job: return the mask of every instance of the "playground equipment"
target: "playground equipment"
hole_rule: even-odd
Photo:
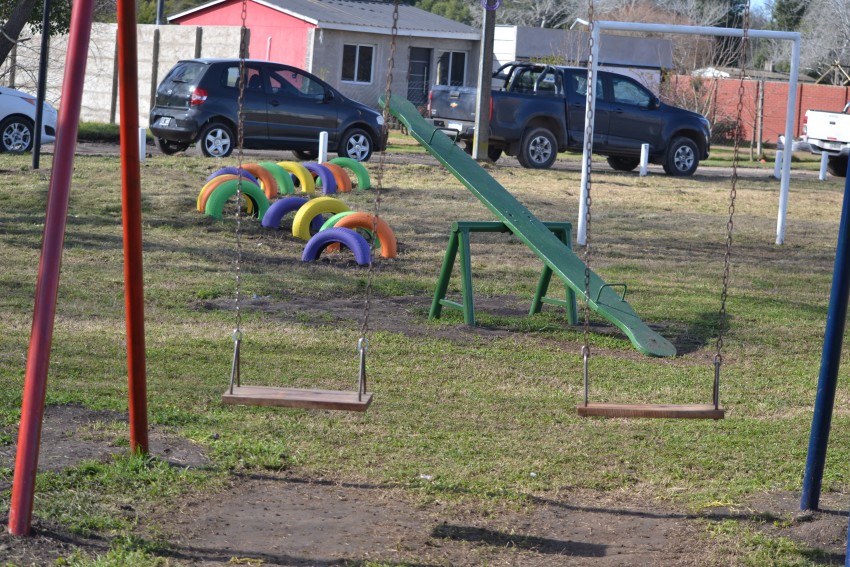
[[[393,97],[388,105],[390,112],[404,124],[412,136],[462,183],[515,235],[529,247],[536,256],[575,293],[585,299],[591,308],[622,330],[629,338],[636,349],[645,354],[665,357],[676,355],[676,350],[674,346],[647,326],[613,286],[604,282],[598,275],[590,271],[590,285],[588,290],[584,289],[585,266],[578,257],[524,206],[448,137],[425,121],[410,102],[400,97]]]
[[[292,235],[306,241],[311,239],[310,227],[315,217],[325,213],[335,214],[350,210],[346,204],[338,199],[331,197],[324,196],[312,200],[298,209],[292,227]]]
[[[349,170],[354,173],[357,180],[356,188],[359,190],[371,189],[371,181],[367,170],[361,163],[351,158],[337,157],[326,162]]]
[[[492,221],[457,221],[452,224],[451,232],[428,318],[440,318],[443,307],[462,310],[466,324],[474,326],[475,322],[470,245],[470,233],[487,232],[509,232],[510,230],[504,222]],[[567,317],[570,324],[577,324],[577,312],[575,292],[567,286],[565,299],[559,299],[546,297],[553,270],[545,263],[529,313],[529,316],[540,312],[544,303],[564,306],[567,311]],[[462,303],[449,300],[446,296],[450,279],[458,252],[460,253],[460,268]],[[562,243],[571,249],[571,224],[567,222],[543,222],[544,226],[556,234]]]
[[[302,165],[296,162],[288,161],[282,161],[277,163],[280,167],[294,175],[299,182],[298,188],[299,187],[301,193],[311,193],[315,192],[315,185],[312,173]]]
[[[392,229],[386,221],[381,218],[377,218],[369,213],[357,212],[347,215],[339,219],[333,226],[337,228],[348,228],[353,230],[360,229],[368,232],[373,242],[378,241],[375,250],[380,249],[382,258],[390,259],[397,256],[397,239]]]
[[[72,7],[58,124],[36,289],[32,328],[28,353],[15,467],[9,513],[8,532],[20,536],[30,534],[42,421],[58,291],[60,269],[81,107],[84,77],[95,4],[94,0],[76,0]],[[148,449],[142,250],[140,161],[138,129],[138,85],[135,4],[134,0],[117,0],[118,39],[118,68],[120,97],[121,163],[126,310],[127,318],[127,355],[129,396],[130,450],[146,453]]]
[[[241,385],[241,343],[242,339],[240,301],[241,297],[241,208],[237,208],[236,251],[236,327],[233,334],[234,346],[229,389],[222,396],[223,403],[234,404],[333,409],[337,410],[365,411],[371,403],[372,394],[366,391],[366,355],[368,347],[369,313],[373,276],[372,250],[365,259],[368,266],[366,292],[363,321],[357,347],[359,355],[359,367],[358,388],[356,392],[246,386]],[[329,204],[330,197],[320,197],[301,207],[293,224],[293,234],[309,236],[309,221],[322,212],[338,213],[345,209],[336,209]],[[335,238],[349,242],[356,255],[359,242],[365,240],[353,230],[332,228],[318,234],[327,234],[305,248],[305,254],[324,248],[325,239]],[[399,0],[394,0],[394,6],[385,100],[390,101],[398,23]],[[382,174],[384,167],[384,156],[382,152],[379,167],[379,179],[374,202],[374,218],[373,233],[377,233]],[[239,128],[238,161],[241,166],[243,156],[241,134],[243,126],[244,80],[240,80],[239,113],[240,121]],[[301,166],[299,179],[303,192],[313,183],[312,176]],[[242,39],[247,38],[246,25],[247,0],[242,0]],[[384,129],[388,122],[386,109],[384,115]],[[244,76],[244,58],[239,72]],[[282,162],[280,166],[292,171]],[[330,180],[322,180],[329,185]],[[237,193],[238,200],[242,194]],[[244,54],[246,49],[239,51]]]
[[[294,193],[294,184],[290,174],[283,168],[275,162],[260,162],[258,165],[267,170],[274,178],[280,194],[289,195]]]
[[[322,193],[326,195],[336,193],[337,189],[336,181],[332,172],[321,164],[313,162],[303,162],[302,166],[315,175],[321,184]]]
[[[323,250],[334,244],[338,247],[344,246],[353,252],[356,262],[362,266],[369,265],[371,260],[370,246],[363,236],[352,229],[348,228],[335,227],[317,233],[309,240],[302,254],[302,261],[306,262],[317,260]]]

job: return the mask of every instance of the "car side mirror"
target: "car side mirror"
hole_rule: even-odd
[[[650,110],[654,110],[659,108],[660,106],[660,99],[657,97],[653,96],[650,100],[648,105],[648,109]]]
[[[333,100],[334,96],[333,91],[329,90],[325,90],[324,96],[323,99],[324,102],[329,102]]]

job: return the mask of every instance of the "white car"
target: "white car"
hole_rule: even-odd
[[[17,153],[30,151],[33,147],[35,136],[36,97],[14,89],[4,87],[0,87],[0,152],[13,152]],[[55,140],[58,112],[50,105],[44,102],[43,125],[41,140],[42,144],[51,143]]]

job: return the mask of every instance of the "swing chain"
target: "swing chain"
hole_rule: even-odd
[[[236,218],[236,227],[235,231],[236,245],[235,276],[235,303],[236,321],[233,333],[234,351],[231,372],[230,393],[233,393],[234,383],[238,388],[240,384],[241,344],[242,339],[241,322],[241,296],[242,232],[242,222],[241,205],[242,201],[244,122],[245,66],[245,56],[247,52],[247,0],[242,0],[241,9],[239,80],[237,140],[237,155]]]
[[[370,242],[370,259],[367,271],[367,281],[365,295],[363,320],[361,326],[358,345],[361,361],[361,391],[365,391],[365,357],[368,344],[367,337],[369,330],[369,320],[373,287],[375,245],[377,237],[382,193],[386,151],[380,153],[376,181],[372,220],[372,238]],[[389,105],[392,94],[392,85],[395,51],[398,32],[399,0],[394,0],[393,20],[391,34],[390,52],[388,60],[388,70],[385,91],[385,103],[383,111],[383,121],[381,135],[384,139],[388,136],[389,126]]]
[[[584,277],[584,292],[585,298],[583,312],[583,335],[584,343],[581,350],[583,361],[584,391],[584,403],[587,407],[589,400],[589,366],[590,352],[589,329],[590,320],[591,236],[591,169],[592,129],[594,119],[592,105],[588,105],[586,118],[587,124],[585,131],[585,153],[587,157],[586,170],[587,171],[585,196],[586,200],[585,218],[586,234],[584,257],[585,268]],[[587,61],[588,73],[586,89],[588,99],[592,101],[595,94],[591,79],[592,59],[593,46],[594,6],[593,0],[588,0],[588,19],[591,31],[588,52],[589,56]]]
[[[722,352],[724,344],[724,338],[723,334],[728,324],[726,303],[727,303],[730,274],[731,252],[734,223],[733,222],[737,194],[738,168],[740,156],[740,144],[742,137],[743,126],[742,122],[743,112],[743,102],[745,93],[746,53],[749,39],[748,35],[750,24],[750,11],[749,2],[745,2],[743,11],[742,36],[739,46],[740,76],[739,81],[737,110],[733,151],[731,185],[729,197],[728,218],[726,226],[726,234],[721,296],[721,304],[719,312],[718,335],[716,342],[716,352],[714,360],[715,374],[713,389],[713,401],[715,409],[719,409],[719,395],[720,373],[723,359]]]

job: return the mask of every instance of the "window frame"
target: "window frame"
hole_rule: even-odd
[[[342,50],[342,59],[340,79],[342,83],[364,85],[370,85],[374,83],[375,71],[375,55],[377,50],[377,46],[373,44],[353,43],[344,43]],[[368,48],[372,51],[369,61],[369,81],[362,81],[357,79],[359,73],[361,61],[361,48]],[[352,72],[352,79],[345,78],[345,50],[350,47],[355,48],[354,65]]]
[[[438,68],[437,84],[449,86],[467,86],[467,67],[469,59],[469,52],[458,50],[447,50],[445,51],[441,51],[437,58],[438,62],[446,56],[448,57],[446,67],[446,83],[441,82],[443,79],[439,72],[440,68]],[[462,79],[459,85],[454,85],[452,82],[452,76],[453,64],[456,55],[463,55]]]

